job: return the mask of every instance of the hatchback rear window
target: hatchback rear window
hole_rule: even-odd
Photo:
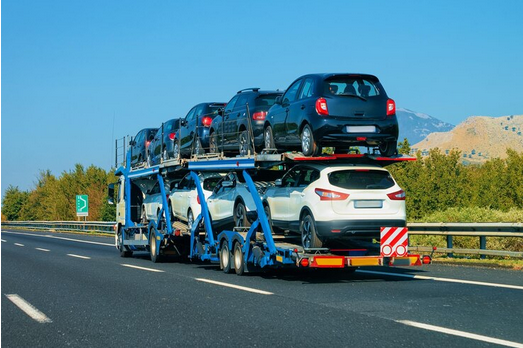
[[[389,172],[378,170],[341,170],[329,174],[328,177],[330,184],[344,189],[386,189],[396,185]]]
[[[257,106],[272,106],[275,102],[276,98],[282,94],[265,94],[257,97],[255,101]]]
[[[379,90],[373,81],[356,76],[336,76],[331,78],[324,81],[324,95],[337,95],[341,96],[348,95],[354,95],[366,98],[380,95],[379,94]]]
[[[222,178],[220,177],[211,177],[213,178],[208,178],[204,180],[203,187],[203,189],[209,191],[213,191],[216,186],[218,183]]]

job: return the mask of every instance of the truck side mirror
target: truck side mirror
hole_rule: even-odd
[[[114,203],[114,183],[112,183],[108,185],[108,204],[113,205]]]

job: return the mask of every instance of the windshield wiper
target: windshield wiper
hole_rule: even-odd
[[[368,100],[367,99],[361,96],[355,94],[345,93],[341,93],[343,94],[338,94],[336,95],[342,96],[355,97],[359,98],[364,101]]]

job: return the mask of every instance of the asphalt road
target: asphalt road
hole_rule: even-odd
[[[218,266],[204,263],[172,262],[153,264],[146,254],[136,254],[131,258],[121,258],[113,245],[113,238],[78,235],[3,230],[1,234],[1,343],[3,347],[60,347],[71,346],[94,347],[163,346],[229,347],[268,346],[335,347],[479,347],[498,346],[523,347],[523,271],[435,265],[412,268],[363,268],[353,274],[342,272],[307,272],[295,270],[276,271],[238,276],[221,272]]]

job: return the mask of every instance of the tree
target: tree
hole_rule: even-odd
[[[2,202],[2,213],[8,221],[12,221],[19,220],[21,211],[24,206],[28,202],[29,193],[25,191],[20,191],[17,185],[16,187],[9,185],[4,195]]]

